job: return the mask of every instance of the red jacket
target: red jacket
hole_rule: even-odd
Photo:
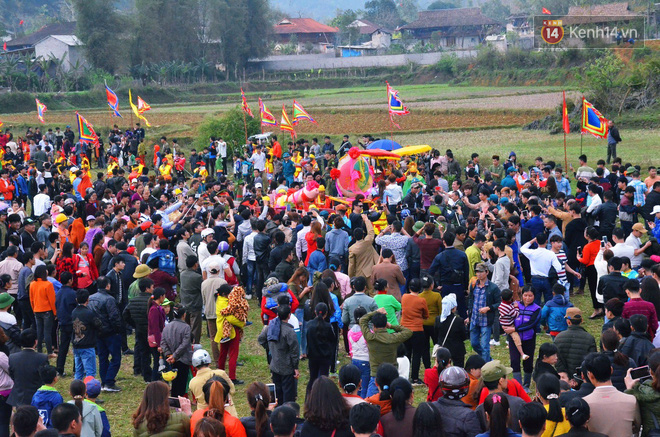
[[[6,179],[0,178],[0,194],[4,195],[4,200],[12,200],[15,187],[10,179],[4,180]]]
[[[261,312],[262,321],[266,326],[269,320],[273,320],[273,319],[277,318],[277,314],[273,311],[266,308],[267,297],[263,295],[261,303],[262,314]],[[288,288],[288,292],[292,299],[291,304],[291,313],[295,312],[299,305],[299,301],[293,292]],[[266,315],[269,318],[265,318]]]
[[[513,379],[507,379],[507,388],[506,392],[510,395],[519,397],[526,402],[531,402],[531,399],[522,386],[517,380]],[[479,402],[479,404],[482,404],[488,396],[490,394],[488,388],[484,387],[481,392]]]

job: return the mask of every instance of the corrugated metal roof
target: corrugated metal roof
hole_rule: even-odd
[[[33,46],[38,42],[51,35],[74,35],[75,33],[77,23],[75,22],[56,23],[44,26],[37,31],[29,35],[22,36],[9,41],[7,43],[8,48],[17,47]]]
[[[427,11],[422,11],[418,12],[418,19],[406,25],[400,28],[412,30],[445,27],[478,26],[499,24],[494,20],[481,14],[480,8],[459,8],[457,9],[451,9]]]

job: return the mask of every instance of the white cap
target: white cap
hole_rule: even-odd
[[[255,186],[255,188],[263,188],[263,187],[262,183],[256,183]]]
[[[64,203],[65,205],[74,204],[75,202],[75,200],[70,198],[67,198]]]
[[[209,228],[205,228],[201,233],[202,238],[208,237],[207,236],[215,233],[213,229]]]

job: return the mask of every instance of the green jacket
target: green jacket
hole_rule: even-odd
[[[376,376],[379,365],[383,363],[389,363],[396,366],[397,362],[397,349],[399,344],[404,342],[412,337],[412,331],[399,325],[390,327],[395,332],[391,333],[384,329],[380,329],[373,331],[370,330],[369,325],[373,316],[378,312],[374,311],[360,318],[360,328],[369,348],[369,357],[371,372],[371,376]]]
[[[641,384],[637,383],[633,388],[625,391],[625,393],[635,396],[640,410],[643,426],[642,437],[646,437],[650,431],[656,428],[653,419],[654,414],[659,424],[660,422],[660,393],[653,388],[650,379]]]
[[[147,425],[145,421],[140,424],[138,428],[133,430],[133,437],[190,437],[190,418],[182,412],[172,412],[164,429],[160,433],[154,434],[150,434],[147,429]]]

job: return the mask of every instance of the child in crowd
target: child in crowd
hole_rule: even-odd
[[[406,355],[406,349],[403,343],[397,347],[397,365],[399,376],[409,381],[410,377],[410,359]]]
[[[224,316],[233,316],[243,322],[247,322],[249,308],[249,304],[245,296],[244,288],[240,286],[235,286],[229,294],[228,297],[228,306],[221,311]],[[225,318],[222,328],[222,338],[220,343],[225,343],[231,340],[231,333],[234,326]]]
[[[95,405],[98,409],[101,416],[103,427],[103,431],[101,437],[111,437],[110,425],[107,416],[106,412],[103,408],[98,405],[101,401],[97,399],[101,391],[101,382],[93,377],[91,376],[87,376],[84,381],[86,388],[86,397],[85,402]]]
[[[37,408],[45,426],[49,428],[53,428],[51,421],[51,412],[56,406],[64,402],[63,398],[54,386],[58,379],[57,371],[55,367],[46,364],[39,369],[39,374],[41,379],[44,384],[36,391],[32,398],[31,405]]]
[[[86,386],[84,382],[76,379],[71,382],[70,387],[70,393],[73,399],[67,403],[73,404],[78,408],[82,422],[82,430],[80,436],[83,437],[101,437],[103,432],[103,425],[100,413],[96,405],[90,402],[85,402],[86,392]]]
[[[518,302],[513,300],[513,293],[510,289],[506,289],[501,292],[502,301],[499,307],[499,319],[501,327],[515,327],[515,321],[519,314]],[[509,334],[520,354],[524,360],[530,359],[529,355],[525,354],[522,348],[521,336],[515,331]]]
[[[648,322],[646,316],[639,314],[633,314],[629,320],[632,331],[630,335],[622,340],[619,346],[619,351],[630,358],[632,358],[638,366],[644,366],[647,364],[649,352],[654,348],[653,344],[649,341],[647,336]],[[617,325],[615,323],[615,331]]]
[[[367,313],[366,308],[359,306],[354,311],[354,318],[356,322],[350,329],[348,333],[349,348],[349,352],[352,359],[352,364],[356,366],[359,370],[361,375],[361,387],[358,394],[363,398],[365,398],[367,393],[370,377],[370,372],[369,353],[368,346],[360,328],[359,319]]]
[[[568,329],[567,323],[565,318],[567,309],[574,306],[565,296],[565,287],[558,283],[552,287],[553,294],[553,298],[545,304],[541,312],[541,324],[544,325],[549,332],[553,339],[561,332]]]

